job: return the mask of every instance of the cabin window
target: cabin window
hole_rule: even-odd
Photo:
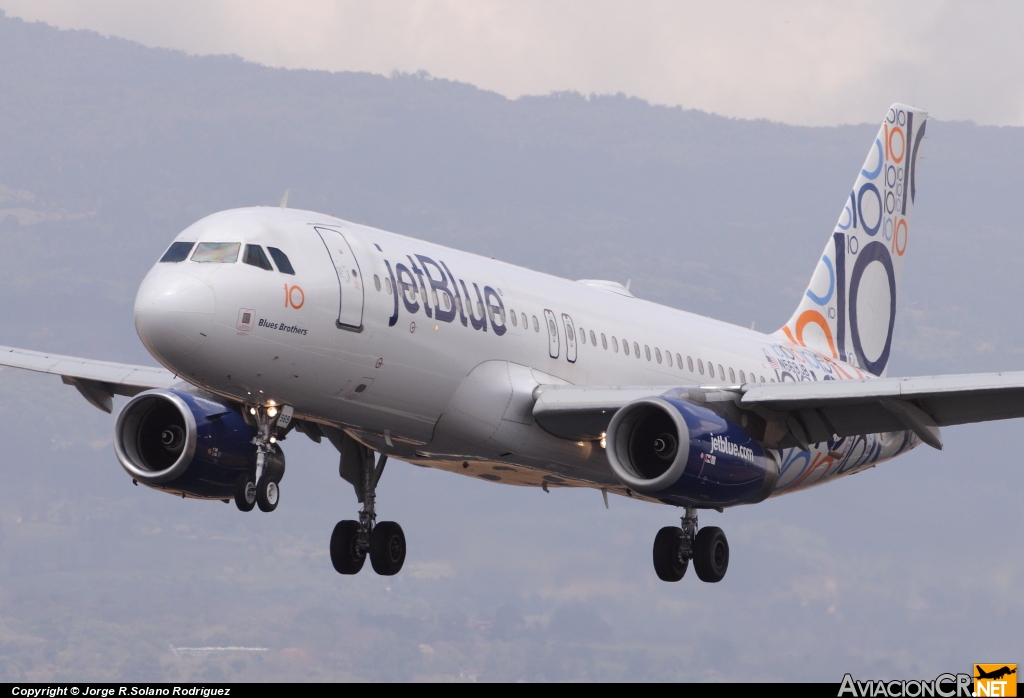
[[[617,353],[619,350],[619,348],[617,340],[615,336],[612,336],[612,341],[613,351]]]
[[[741,384],[745,384],[746,382],[746,378],[745,374],[743,370],[740,370],[739,373],[740,382]]]
[[[624,355],[628,356],[630,355],[629,341],[624,339],[622,343]]]
[[[589,333],[590,337],[591,344],[593,344],[596,348],[597,344],[595,333],[592,329]],[[607,347],[607,343],[605,340],[604,345],[605,350]]]
[[[239,252],[241,247],[240,243],[224,243],[202,242],[197,245],[196,249],[191,258],[193,262],[214,263],[233,263],[237,262]]]
[[[444,296],[444,302],[445,310],[451,310],[452,306],[452,301],[450,295],[446,293]]]
[[[384,285],[385,285],[385,289],[388,294],[392,294],[392,288],[390,278],[385,278]]]
[[[177,263],[185,260],[195,244],[194,242],[173,242],[159,261],[162,263]]]
[[[488,302],[488,306],[492,327],[498,325],[496,326],[505,327],[505,310],[500,306],[494,305]]]
[[[725,381],[725,373],[721,364],[718,365],[718,369],[719,375],[721,380]]]
[[[268,246],[268,250],[277,267],[279,272],[290,275],[295,275],[295,271],[291,264],[287,255],[281,250],[275,247]]]
[[[528,328],[528,321],[527,316],[525,313],[521,313],[521,319],[523,328],[526,329]]]
[[[375,289],[379,292],[380,292],[382,287],[380,279],[378,275],[374,273],[374,281]]]
[[[532,318],[534,328],[535,332],[539,332],[539,322],[535,314]]]
[[[765,383],[766,381],[764,377],[762,376],[760,376],[760,381],[761,383]]]
[[[640,352],[638,343],[634,341],[633,344],[635,357],[639,359],[640,357]],[[649,348],[648,351],[648,360],[650,359],[649,354]]]
[[[683,367],[683,362],[680,354],[677,353],[676,356],[677,363],[679,368],[682,369]],[[689,371],[692,372],[693,368],[692,360],[688,356],[687,360],[689,365]]]
[[[485,314],[484,306],[482,301],[478,300],[477,303],[477,307],[478,315],[482,318],[484,318]],[[436,302],[436,296],[435,298],[435,304]]]
[[[651,352],[649,346],[650,345],[645,345],[644,350],[645,348],[645,353],[647,361],[651,361]]]
[[[707,367],[708,365],[708,373],[711,378],[715,377],[715,372],[713,363],[709,362],[708,361]]]
[[[581,328],[579,329],[579,333],[580,343],[582,344],[586,344],[586,332]]]
[[[730,383],[735,383],[736,379],[734,369],[730,366],[729,371]]]
[[[697,365],[699,370],[699,375],[704,375],[705,372],[704,367],[702,360],[698,359],[697,361]]]
[[[517,326],[518,324],[516,311],[512,310],[510,310],[510,319],[512,323],[513,326]]]
[[[672,368],[672,356],[670,352],[666,351],[665,354],[665,358],[668,366]],[[656,350],[656,354],[660,354],[660,352]],[[659,358],[659,363],[660,361],[660,355]]]
[[[601,337],[602,345],[603,349],[607,350],[608,348],[608,344],[605,333],[601,333]]]

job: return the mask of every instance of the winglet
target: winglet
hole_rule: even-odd
[[[289,196],[289,189],[286,189],[280,203],[280,208],[283,209],[287,208],[287,204]]]

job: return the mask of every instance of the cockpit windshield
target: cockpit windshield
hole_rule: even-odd
[[[269,251],[280,272],[291,275],[295,275],[295,272],[286,254],[281,250],[277,248],[267,246]]]
[[[265,270],[274,270],[262,248],[258,245],[246,244],[243,259],[243,263],[261,268]]]
[[[221,263],[234,263],[237,261],[240,248],[240,243],[228,243],[202,242],[197,245],[196,250],[190,259],[194,262]]]
[[[176,263],[181,262],[187,259],[188,255],[195,243],[193,242],[180,242],[173,242],[159,261],[162,263]]]

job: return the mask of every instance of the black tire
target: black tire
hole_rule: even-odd
[[[687,570],[689,561],[685,559],[680,559],[679,551],[682,540],[682,529],[678,527],[663,527],[656,536],[653,548],[653,561],[656,574],[662,581],[671,582],[678,582],[683,578]]]
[[[330,547],[330,555],[333,566],[338,573],[346,575],[353,575],[358,573],[363,567],[366,555],[358,550],[359,523],[350,519],[337,523],[331,536]]]
[[[391,576],[397,574],[402,568],[406,555],[406,541],[401,527],[395,522],[386,521],[377,524],[372,530],[370,538],[370,560],[374,571],[383,576]]]
[[[260,478],[256,486],[256,502],[262,512],[272,512],[277,508],[280,497],[280,488],[279,483],[272,479],[264,476]]]
[[[723,579],[727,571],[729,560],[729,546],[724,532],[719,527],[706,527],[699,530],[695,540],[693,561],[696,573],[703,582],[716,583]]]
[[[242,474],[237,478],[235,486],[234,499],[237,507],[240,511],[247,512],[251,511],[256,505],[256,486],[252,475],[248,474]]]

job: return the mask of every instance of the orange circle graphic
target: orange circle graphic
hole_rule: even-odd
[[[906,250],[908,234],[908,227],[905,219],[898,219],[893,234],[893,249],[898,256],[903,256]],[[901,227],[903,232],[903,243],[901,248],[899,244],[900,232]]]
[[[290,305],[295,309],[300,309],[304,305],[305,299],[303,290],[298,286],[291,286],[288,295]],[[300,299],[297,303],[295,300],[294,295],[296,291],[299,293]]]
[[[890,154],[895,163],[901,163],[905,154],[905,138],[902,129],[898,127],[894,127],[888,134],[888,142]],[[899,136],[900,151],[898,157],[893,147],[893,137],[898,134]]]

